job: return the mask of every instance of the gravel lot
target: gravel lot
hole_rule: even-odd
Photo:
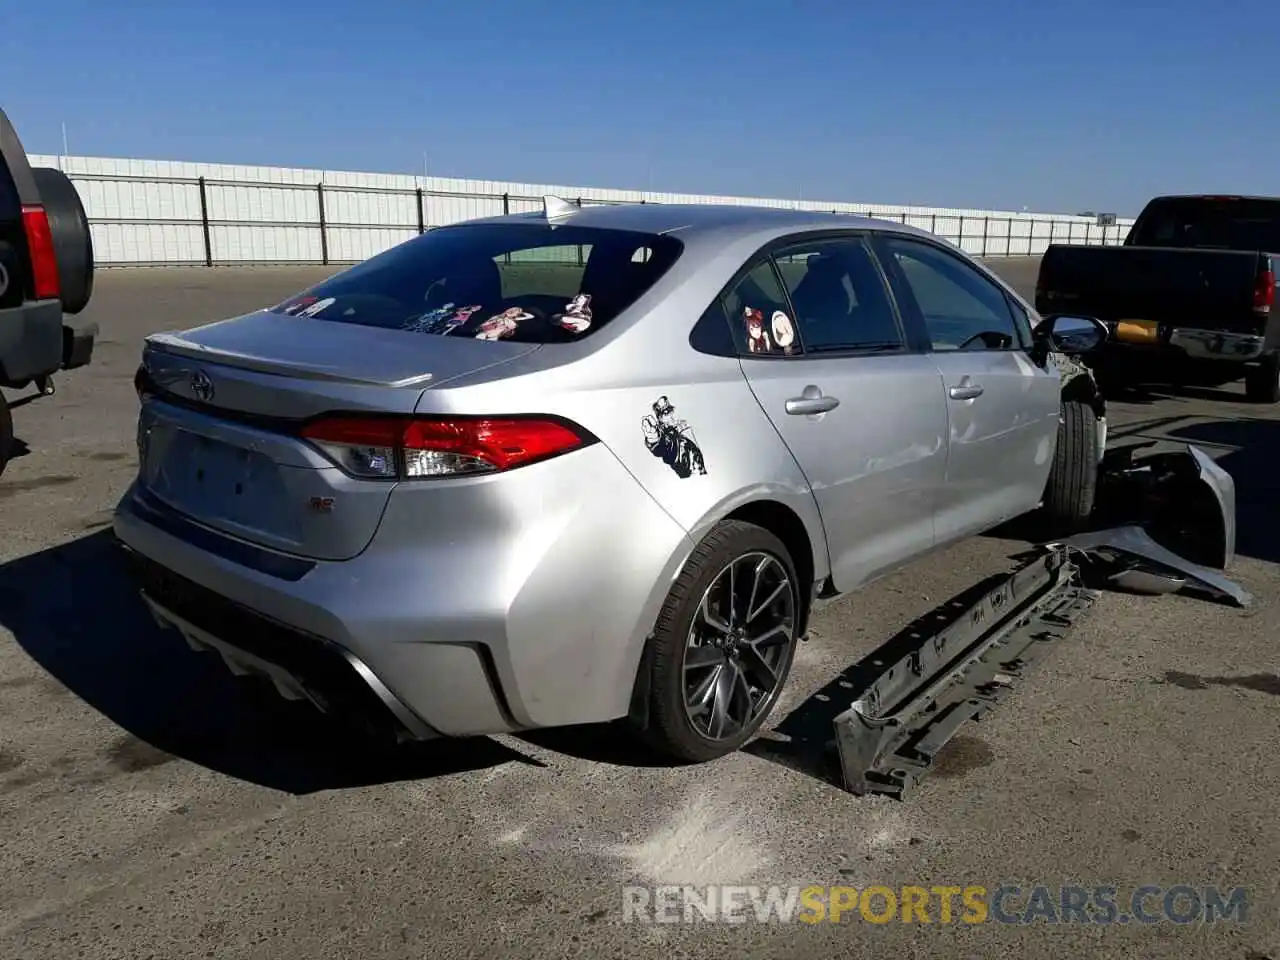
[[[697,769],[653,768],[604,729],[431,745],[391,759],[356,750],[308,710],[250,694],[217,663],[154,628],[118,571],[109,544],[110,510],[131,479],[136,403],[131,384],[142,334],[233,314],[276,300],[325,274],[325,269],[102,270],[90,313],[104,332],[93,366],[61,377],[57,396],[15,410],[16,432],[27,450],[0,479],[0,952],[5,957],[203,957],[230,958],[575,956],[642,957],[992,956],[1280,959],[1280,835],[1280,676],[1277,669],[1277,473],[1269,452],[1280,448],[1277,411],[1245,404],[1239,387],[1189,396],[1150,395],[1114,405],[1113,434],[1190,438],[1218,456],[1238,482],[1241,556],[1232,572],[1258,599],[1244,612],[1183,597],[1141,598],[1108,595],[1003,708],[952,743],[937,772],[908,803],[856,799],[822,782],[799,760],[786,765],[748,751]],[[680,883],[880,885],[1194,885],[1247,886],[1247,923],[1090,926],[1037,924],[639,925],[622,923],[622,885]],[[886,579],[819,614],[776,720],[822,710],[812,694],[913,620],[986,575],[1002,571],[1025,542],[983,536]],[[996,264],[1024,290],[1034,284],[1034,260]]]

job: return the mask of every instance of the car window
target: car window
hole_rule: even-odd
[[[533,343],[567,342],[589,335],[619,315],[655,284],[681,255],[683,245],[672,237],[636,232],[527,221],[444,226],[390,249],[273,307],[272,311],[306,320],[346,323],[420,333]]]
[[[1187,197],[1157,199],[1150,202],[1135,225],[1128,241],[1130,245],[1168,247],[1209,248],[1244,250],[1280,251],[1280,202],[1266,199],[1240,198]]]
[[[591,252],[591,245],[568,245],[558,244],[506,252],[493,258],[500,269],[502,298],[509,300],[517,297],[540,296],[554,296],[563,300],[576,295],[580,289],[586,262]]]
[[[863,349],[888,350],[904,348],[905,344],[889,295],[871,252],[860,238],[840,238],[814,242],[785,250],[777,256],[778,268],[788,291],[800,337],[807,352]]]
[[[1032,342],[1033,333],[1029,312],[1012,297],[1007,297],[1008,304],[1014,319],[1015,327],[1023,347],[1029,347]]]
[[[1020,349],[1023,345],[1017,331],[1009,302],[1001,288],[960,258],[931,244],[899,237],[892,237],[885,240],[885,248],[921,314],[934,350],[973,350]]]
[[[739,352],[744,354],[786,356],[800,353],[802,348],[790,317],[790,308],[771,262],[766,260],[760,262],[738,281],[721,299],[722,308],[729,322]]]

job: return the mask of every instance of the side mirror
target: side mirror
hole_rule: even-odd
[[[1035,337],[1046,351],[1075,356],[1089,353],[1100,347],[1107,339],[1109,331],[1101,321],[1091,317],[1063,314],[1045,317],[1035,331]]]

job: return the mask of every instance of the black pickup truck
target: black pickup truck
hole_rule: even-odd
[[[42,396],[54,393],[52,376],[56,371],[84,366],[90,362],[97,331],[95,323],[71,323],[68,318],[83,310],[92,296],[94,260],[88,221],[75,186],[59,169],[31,167],[22,144],[4,112],[0,109],[0,388],[18,390],[34,384]],[[8,401],[0,389],[0,474],[12,453],[13,425]]]
[[[1280,262],[1280,197],[1204,196],[1160,196],[1147,203],[1121,247],[1050,245],[1042,260],[1036,289],[1036,308],[1043,314],[1068,312],[1096,317],[1109,327],[1110,337],[1091,363],[1103,384],[1165,384],[1177,386],[1218,386],[1244,377],[1248,399],[1261,403],[1280,402],[1280,317],[1274,311],[1277,266]]]

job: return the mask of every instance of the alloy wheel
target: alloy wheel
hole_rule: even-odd
[[[738,557],[719,572],[702,595],[690,627],[683,658],[684,700],[686,715],[697,733],[713,742],[733,738],[766,714],[776,699],[789,668],[794,644],[797,606],[794,584],[781,560],[771,554],[755,551]]]

